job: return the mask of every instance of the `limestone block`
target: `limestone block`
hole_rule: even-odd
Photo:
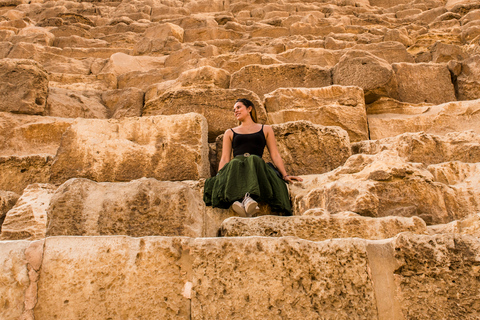
[[[330,70],[314,66],[310,66],[302,64],[281,64],[279,65],[249,65],[244,67],[240,70],[232,74],[230,88],[243,88],[254,92],[260,97],[279,88],[298,87],[304,87],[308,88],[328,86],[332,84]]]
[[[25,306],[25,292],[29,286],[30,282],[29,278],[25,253],[26,248],[30,245],[30,241],[0,241],[0,304],[3,308],[0,308],[0,318],[5,319],[21,319]]]
[[[278,59],[286,63],[297,63],[300,61],[308,65],[316,65],[322,67],[334,67],[338,62],[343,54],[344,53],[340,51],[329,50],[321,48],[294,48],[281,53],[277,55],[277,59]]]
[[[113,74],[98,74],[84,75],[74,74],[54,73],[49,74],[49,88],[61,88],[70,90],[81,91],[91,91],[89,90],[105,91],[115,89],[117,88],[117,77]]]
[[[199,113],[205,116],[208,122],[208,139],[211,143],[219,135],[229,128],[237,126],[237,122],[232,112],[235,101],[239,98],[246,98],[250,100],[254,103],[256,109],[258,121],[263,124],[267,118],[265,110],[257,95],[249,90],[241,89],[201,88],[183,88],[181,89],[168,91],[153,99],[146,101],[143,111],[143,116],[181,114],[191,112]]]
[[[480,135],[469,130],[464,132],[454,132],[441,136],[422,132],[416,133],[405,133],[397,136],[375,140],[367,140],[356,143],[352,145],[352,149],[353,153],[358,153],[375,154],[385,150],[394,150],[408,162],[419,162],[425,164],[434,164],[452,161],[459,161],[469,163],[480,162]]]
[[[394,7],[401,4],[407,4],[411,2],[408,0],[369,0],[371,6],[375,6],[385,8],[389,8]]]
[[[231,73],[233,73],[248,65],[254,64],[257,65],[264,65],[279,64],[283,63],[272,55],[264,54],[257,52],[248,52],[250,53],[238,54],[224,54],[212,57],[209,59],[214,65]],[[230,84],[230,79],[228,84]]]
[[[160,57],[138,56],[132,56],[122,53],[116,53],[111,56],[109,61],[106,66],[102,69],[101,73],[111,73],[119,75],[129,72],[138,71],[144,72],[156,69],[162,69],[165,65],[165,61],[166,57]]]
[[[35,43],[46,46],[51,46],[55,40],[55,36],[46,29],[47,28],[29,26],[20,30],[16,36],[12,40],[13,43],[27,42],[28,43]]]
[[[51,179],[57,183],[76,177],[82,177],[101,182],[106,181],[128,181],[144,177],[151,177],[160,180],[176,180],[199,179],[207,176],[209,172],[207,136],[207,123],[205,118],[197,114],[189,114],[174,116],[134,117],[117,120],[85,119],[77,119],[65,133],[51,169],[52,174]]]
[[[15,113],[34,114],[42,114],[44,110],[48,93],[48,75],[45,70],[35,61],[19,59],[2,59],[0,62],[0,77],[2,80],[2,84],[0,88],[0,111],[6,111]]]
[[[461,63],[461,71],[457,78],[456,85],[458,92],[458,100],[469,100],[480,99],[480,55],[476,55],[467,59]]]
[[[109,43],[107,41],[98,39],[88,39],[75,35],[71,35],[66,37],[56,37],[53,43],[54,47],[65,48],[97,48],[108,47]]]
[[[406,233],[395,238],[393,244],[395,261],[397,265],[394,271],[395,284],[397,293],[396,298],[400,306],[405,319],[417,318],[423,314],[425,318],[446,319],[460,318],[465,319],[474,319],[478,317],[478,309],[472,306],[477,304],[479,300],[478,293],[480,286],[478,279],[478,266],[480,244],[478,238],[458,235],[437,235],[431,236],[410,234]],[[436,292],[433,297],[430,292]]]
[[[447,224],[433,225],[427,228],[430,235],[443,234],[455,234],[470,235],[476,237],[480,237],[480,213],[476,213],[468,216],[463,219],[459,220],[453,221]]]
[[[32,184],[27,187],[15,205],[7,214],[1,230],[0,240],[18,240],[22,239],[35,240],[45,238],[45,234],[47,221],[47,210],[51,199],[57,187],[50,184]]]
[[[27,156],[0,156],[0,190],[11,191],[22,195],[23,190],[29,185],[35,183],[48,183],[50,179],[50,170],[53,160],[53,155],[29,155]]]
[[[71,235],[86,236],[109,235],[127,235],[136,237],[157,235],[166,236],[179,236],[200,237],[205,236],[204,227],[204,216],[205,206],[200,192],[186,182],[158,181],[151,178],[144,178],[134,181],[119,183],[98,183],[85,179],[73,179],[69,180],[59,187],[52,200],[48,212],[48,225],[47,236]]]
[[[381,59],[383,59],[389,63],[394,63],[403,62],[414,63],[414,59],[412,55],[407,51],[405,44],[397,41],[388,41],[384,40],[384,41],[377,43],[358,44],[353,47],[352,46],[352,50],[361,50],[366,51],[376,56]]]
[[[4,112],[0,112],[0,156],[24,156],[34,154],[48,154],[52,155],[56,154],[62,135],[74,120],[71,119],[26,115],[20,115]]]
[[[344,212],[332,215],[326,214],[319,216],[311,216],[307,215],[288,217],[264,216],[250,219],[246,218],[234,217],[224,220],[220,229],[221,235],[226,237],[253,236],[274,237],[293,236],[312,241],[322,241],[335,238],[346,238],[355,237],[374,240],[385,239],[392,237],[401,232],[410,231],[414,233],[427,234],[427,229],[425,222],[421,219],[417,217],[406,218],[404,217],[387,217],[379,218],[363,217],[354,213]]]
[[[101,96],[103,104],[107,107],[108,115],[109,118],[113,118],[115,119],[127,117],[137,117],[141,116],[144,103],[144,92],[137,88],[129,88],[125,89],[121,89],[106,91]]]
[[[402,28],[398,29],[391,29],[386,33],[384,37],[384,41],[396,41],[401,43],[405,46],[408,47],[412,45],[413,43],[408,34],[408,32],[405,28]]]
[[[375,140],[394,136],[408,132],[425,132],[430,134],[443,135],[452,132],[460,132],[468,130],[473,130],[476,134],[480,134],[480,129],[478,125],[480,118],[478,111],[480,109],[479,100],[451,102],[433,106],[429,105],[397,104],[399,103],[383,100],[375,108],[375,113],[371,114],[369,108],[367,113],[370,134],[370,138]]]
[[[5,218],[6,214],[15,204],[20,196],[17,194],[13,192],[0,190],[0,231],[1,233],[1,228]]]
[[[340,167],[329,173],[321,175],[304,176],[304,183],[296,183],[290,187],[293,209],[297,216],[312,208],[323,208],[329,213],[335,213],[343,211],[352,211],[363,216],[379,217],[392,216],[401,216],[406,217],[417,216],[423,219],[428,225],[446,223],[466,216],[480,210],[478,196],[472,195],[465,196],[465,188],[454,188],[442,183],[435,181],[433,175],[420,164],[406,162],[393,151],[385,151],[375,155],[355,155],[349,158],[344,166]]]
[[[47,100],[47,105],[44,114],[52,117],[71,118],[93,118],[104,119],[108,117],[108,111],[101,101],[100,92],[90,91],[77,91],[60,88],[51,88]]]
[[[368,133],[363,92],[359,87],[330,86],[322,88],[281,88],[269,94],[265,95],[265,107],[268,113],[268,119],[270,123],[276,124],[290,121],[307,120],[313,123],[328,126],[338,126],[347,131],[350,141],[354,142],[368,139]]]
[[[352,50],[345,53],[332,71],[334,84],[346,86],[358,86],[364,90],[366,103],[370,103],[384,96],[397,98],[397,85],[395,75],[390,64],[386,61],[364,51]]]
[[[457,60],[459,61],[464,60],[467,56],[463,49],[457,45],[445,44],[438,42],[433,47],[431,51],[432,53],[432,62],[437,63],[441,63],[448,62],[452,60]]]
[[[163,39],[172,36],[176,38],[181,42],[183,42],[184,32],[183,28],[175,24],[169,23],[165,23],[163,24],[153,25],[145,30],[144,37],[154,39],[158,38]]]
[[[142,90],[146,90],[153,85],[159,83],[169,80],[175,79],[179,76],[180,72],[178,68],[172,67],[168,67],[157,70],[152,70],[145,72],[140,71],[136,71],[128,72],[118,76],[118,89],[124,89],[132,87],[138,88]]]
[[[451,161],[442,163],[428,166],[427,169],[433,174],[434,180],[443,183],[450,185],[452,187],[466,187],[471,186],[472,191],[478,193],[478,190],[474,190],[480,182],[480,162],[474,163],[465,163],[458,161]]]
[[[455,92],[454,88],[448,68],[444,65],[440,64],[435,64],[419,63],[415,64],[403,63],[396,63],[392,65],[398,84],[398,94],[401,101],[413,103],[419,103],[423,102],[439,104],[451,101],[456,101]]]

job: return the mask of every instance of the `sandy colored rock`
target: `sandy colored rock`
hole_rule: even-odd
[[[265,96],[265,107],[268,113],[269,123],[277,124],[290,121],[307,120],[313,123],[328,126],[338,126],[347,131],[350,141],[354,142],[368,139],[368,133],[364,98],[362,89],[357,87],[331,86],[323,88],[281,88]]]
[[[452,187],[440,182],[436,182],[433,176],[422,164],[406,162],[394,151],[384,151],[375,155],[366,155],[360,154],[350,157],[344,165],[331,172],[321,175],[304,176],[304,183],[296,183],[290,187],[291,196],[294,214],[299,215],[312,208],[322,208],[331,214],[343,211],[352,211],[363,216],[379,217],[392,216],[401,216],[406,217],[417,216],[423,219],[428,225],[445,223],[459,219],[480,210],[478,196],[478,192],[470,195],[467,188]]]
[[[46,154],[55,155],[59,146],[62,135],[71,124],[73,119],[58,118],[52,117],[46,117],[27,115],[18,115],[4,112],[0,112],[0,156],[24,156],[34,154]]]
[[[427,164],[433,164],[452,161],[459,161],[469,163],[480,162],[480,135],[469,130],[464,132],[457,132],[449,133],[444,136],[429,134],[423,132],[415,133],[406,133],[393,137],[376,140],[367,140],[356,143],[352,145],[352,149],[353,153],[375,154],[385,150],[394,150],[408,162],[417,162]]]
[[[53,182],[60,183],[74,177],[85,178],[100,182],[105,181],[128,181],[145,177],[151,177],[160,180],[183,180],[204,178],[209,174],[207,135],[207,122],[203,116],[196,114],[190,114],[179,116],[172,116],[134,117],[117,120],[83,119],[77,119],[65,133],[51,170]]]
[[[286,217],[264,216],[251,219],[247,218],[233,217],[228,219],[223,222],[220,231],[222,236],[231,237],[257,236],[272,237],[294,236],[303,239],[314,241],[322,241],[335,238],[345,238],[356,237],[366,239],[376,240],[389,238],[394,236],[401,232],[409,231],[424,234],[428,231],[425,222],[421,219],[417,217],[406,218],[404,217],[391,217],[377,218],[363,217],[353,213],[343,212],[332,215],[327,214],[319,216],[314,216],[306,215],[302,216]]]
[[[461,63],[461,71],[457,78],[456,84],[458,93],[458,100],[469,100],[480,99],[480,55],[476,55],[466,60]]]
[[[151,38],[151,39],[162,38],[160,39],[166,38],[170,36],[172,36],[176,38],[181,42],[183,42],[184,32],[183,28],[177,25],[170,23],[166,23],[162,24],[154,25],[145,30],[144,37]]]
[[[129,88],[125,89],[121,89],[106,91],[101,95],[102,101],[107,108],[108,112],[108,117],[116,119],[120,118],[129,117],[137,117],[141,116],[144,103],[144,92],[137,88]]]
[[[390,41],[384,40],[383,42],[362,44],[358,44],[353,47],[352,46],[352,50],[361,50],[366,51],[389,63],[393,63],[404,62],[413,63],[414,59],[412,55],[408,52],[406,46],[403,42],[395,41]],[[403,41],[407,41],[406,39]]]
[[[121,183],[98,183],[85,179],[71,179],[61,185],[53,197],[48,212],[48,236],[70,235],[86,236],[109,235],[127,235],[136,237],[147,236],[181,236],[198,237],[205,236],[204,225],[204,215],[205,207],[201,193],[186,182],[157,181],[151,178],[142,178],[142,179]]]
[[[449,234],[456,235],[454,234],[470,235],[476,237],[480,237],[480,213],[476,213],[466,217],[463,219],[451,222],[447,224],[436,225],[428,226],[428,232],[432,235],[445,234]]]
[[[30,283],[27,267],[27,262],[25,256],[25,250],[31,242],[29,241],[0,241],[0,304],[3,308],[0,308],[0,317],[3,319],[20,319],[24,310],[25,293]]]
[[[310,66],[301,64],[282,64],[278,65],[251,65],[243,67],[242,69],[232,74],[230,88],[243,88],[254,92],[260,97],[279,88],[298,87],[302,87],[309,88],[330,86],[332,83],[330,70],[314,66]]]
[[[132,56],[122,53],[116,53],[111,56],[109,61],[106,66],[102,69],[102,73],[112,73],[118,75],[123,74],[128,72],[139,71],[145,72],[156,69],[162,69],[165,65],[165,57],[134,56]]]
[[[254,64],[255,65],[262,65],[281,64],[282,62],[272,55],[264,54],[257,52],[248,52],[250,53],[238,54],[225,54],[214,56],[209,59],[214,65],[227,71],[233,73],[248,65]]]
[[[90,91],[77,91],[60,88],[50,88],[50,90],[44,114],[52,117],[71,118],[91,118],[104,119],[108,117],[108,112],[105,106],[101,102],[100,92]]]
[[[21,29],[15,37],[13,37],[12,42],[15,43],[25,42],[26,43],[34,43],[43,45],[48,46],[52,45],[56,37],[45,28],[29,26]]]
[[[465,59],[467,56],[463,48],[457,45],[448,44],[444,44],[439,42],[434,45],[431,51],[432,51],[432,62],[437,63],[443,63],[448,62],[452,60],[456,60],[460,61]]]
[[[397,85],[395,75],[390,64],[384,60],[364,51],[353,50],[347,52],[340,60],[332,70],[333,78],[333,83],[337,85],[348,86],[358,86],[364,90],[365,98],[366,103],[370,103],[384,96],[397,98]]]
[[[402,104],[391,100],[379,101],[373,108],[368,107],[367,114],[369,126],[370,138],[375,140],[398,135],[408,132],[422,132],[439,135],[444,135],[453,132],[460,132],[468,130],[472,130],[476,134],[480,134],[480,129],[478,125],[480,118],[478,111],[480,107],[477,100],[451,102],[438,105],[417,105],[409,103]]]
[[[34,61],[21,59],[2,59],[0,62],[0,77],[2,80],[2,84],[0,87],[0,111],[6,111],[15,113],[34,114],[42,114],[44,110],[48,93],[48,75],[45,70],[39,64]]]
[[[15,204],[20,196],[17,194],[13,192],[0,190],[0,231],[1,233],[1,228],[7,213]]]
[[[176,90],[168,91],[153,99],[146,101],[143,111],[143,116],[181,114],[191,112],[195,112],[204,115],[208,123],[208,141],[214,141],[217,136],[223,133],[227,129],[238,125],[236,120],[232,112],[235,101],[239,98],[246,98],[250,100],[254,103],[256,109],[258,121],[262,124],[266,119],[266,113],[260,100],[256,94],[250,91],[243,89],[197,88],[186,88]]]
[[[22,239],[35,240],[44,238],[46,229],[47,219],[47,210],[51,199],[57,187],[49,184],[33,184],[24,189],[22,196],[18,200],[14,207],[8,212],[1,230],[0,239],[5,240],[18,240]]]
[[[419,63],[415,64],[401,63],[397,63],[392,65],[394,71],[397,79],[399,100],[404,102],[417,103],[427,102],[428,103],[439,104],[451,101],[456,101],[454,88],[449,70],[445,65],[439,64],[431,64]]]
[[[322,67],[333,67],[336,65],[343,54],[343,52],[338,52],[334,50],[329,50],[321,48],[294,48],[281,53],[277,55],[278,59],[286,63],[290,63],[292,64],[297,63],[300,61],[308,65],[316,65]]]
[[[28,155],[24,156],[0,156],[0,190],[11,191],[22,195],[23,190],[29,185],[35,183],[48,183],[50,180],[50,169],[53,162],[53,155]]]

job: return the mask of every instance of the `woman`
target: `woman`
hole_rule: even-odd
[[[300,177],[288,175],[277,147],[274,133],[271,127],[267,125],[258,124],[254,105],[249,99],[238,99],[233,107],[234,114],[240,125],[234,128],[226,130],[223,139],[223,145],[222,154],[217,175],[205,181],[204,200],[207,205],[226,209],[232,206],[235,212],[243,216],[251,216],[258,211],[257,201],[261,201],[270,205],[272,211],[282,213],[286,215],[291,215],[291,207],[287,188],[285,182],[290,183],[295,180],[302,181]],[[274,168],[263,161],[261,156],[266,145],[274,164],[283,179],[279,177]],[[230,161],[232,149],[234,158]]]

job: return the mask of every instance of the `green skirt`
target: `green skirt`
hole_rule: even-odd
[[[250,193],[251,198],[258,202],[266,203],[270,206],[272,211],[288,215],[292,214],[291,206],[286,183],[276,174],[275,170],[264,162],[263,159],[255,155],[251,155],[247,157],[242,155],[234,158],[221,169],[215,177],[208,178],[205,182],[204,193],[204,201],[206,205],[220,208],[227,209],[231,206],[233,202],[242,200],[246,193]]]

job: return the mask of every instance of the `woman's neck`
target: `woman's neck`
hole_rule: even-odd
[[[251,117],[247,117],[247,118],[242,121],[241,120],[240,126],[243,127],[249,127],[256,124],[252,119]]]

